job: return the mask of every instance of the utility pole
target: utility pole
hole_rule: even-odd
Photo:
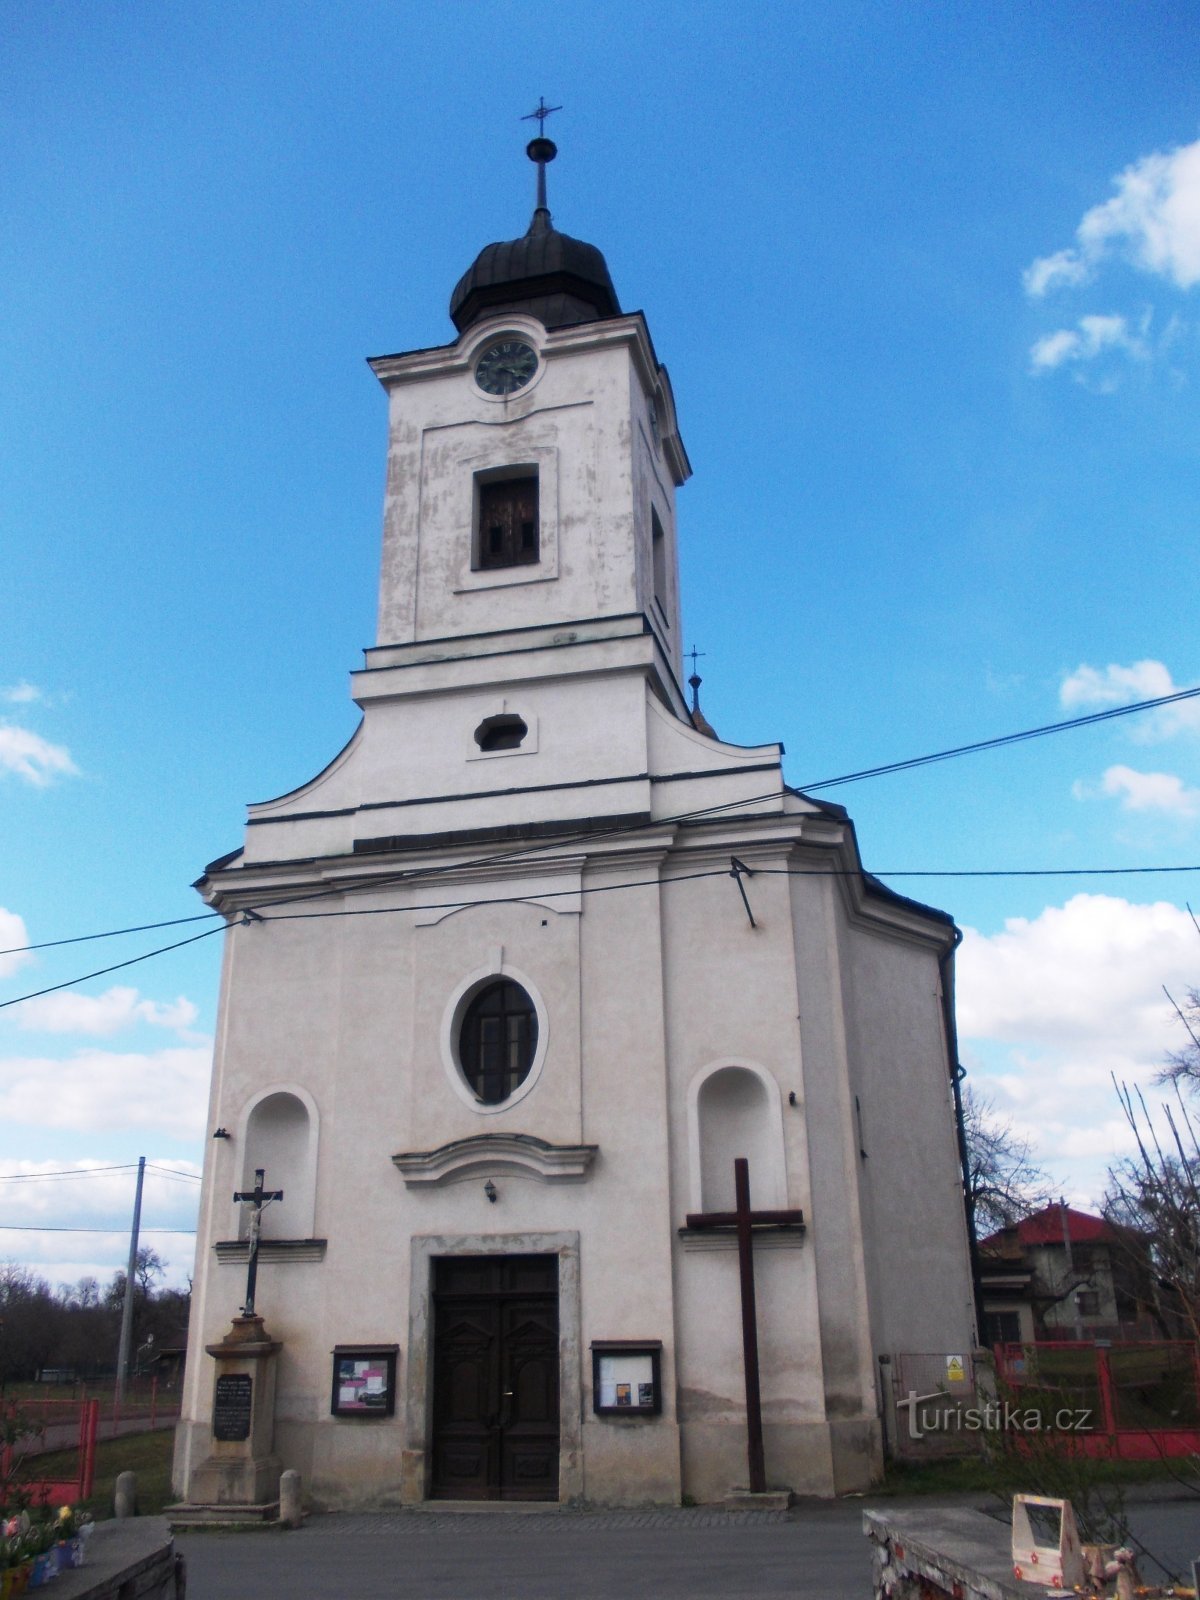
[[[132,1333],[134,1295],[144,1174],[146,1157],[139,1157],[126,1280],[117,1363],[115,1402],[118,1407],[123,1404]]]

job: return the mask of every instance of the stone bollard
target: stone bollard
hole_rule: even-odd
[[[300,1528],[303,1519],[302,1502],[302,1482],[300,1473],[294,1469],[288,1469],[283,1472],[280,1479],[279,1497],[280,1503],[280,1521],[286,1528]]]
[[[114,1493],[114,1509],[116,1518],[127,1518],[137,1515],[137,1480],[136,1473],[132,1471],[124,1471],[117,1476]]]

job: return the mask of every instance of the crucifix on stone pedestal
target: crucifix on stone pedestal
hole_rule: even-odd
[[[266,1191],[264,1187],[265,1169],[255,1169],[255,1185],[253,1191],[235,1191],[233,1198],[236,1203],[249,1204],[251,1209],[248,1239],[248,1262],[246,1300],[242,1308],[242,1316],[255,1317],[255,1301],[258,1255],[263,1208],[271,1202],[283,1200],[283,1191]]]
[[[751,1210],[748,1159],[740,1157],[734,1161],[735,1187],[735,1211],[689,1214],[684,1218],[689,1229],[737,1229],[747,1424],[747,1444],[750,1493],[764,1493],[766,1488],[762,1425],[753,1257],[753,1229],[765,1226],[803,1227],[803,1212],[799,1209]]]

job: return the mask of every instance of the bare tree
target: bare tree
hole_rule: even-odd
[[[1014,1130],[1011,1121],[997,1113],[993,1101],[966,1085],[963,1094],[963,1119],[968,1153],[970,1196],[975,1215],[977,1236],[985,1237],[1049,1205],[1053,1197],[1048,1176],[1034,1161],[1031,1141]]]
[[[1200,989],[1190,986],[1181,1003],[1164,987],[1165,991],[1188,1037],[1181,1048],[1170,1053],[1158,1077],[1160,1083],[1174,1084],[1193,1093],[1200,1093]]]
[[[1163,990],[1171,1004],[1184,1031],[1185,1038],[1180,1048],[1170,1053],[1158,1077],[1158,1082],[1175,1085],[1176,1089],[1200,1093],[1200,988],[1192,986],[1186,990],[1181,1004],[1164,985]],[[1200,922],[1189,903],[1187,909],[1197,933],[1200,934]]]
[[[1141,1092],[1117,1083],[1117,1093],[1135,1139],[1137,1153],[1110,1169],[1104,1208],[1107,1218],[1139,1239],[1149,1258],[1157,1318],[1165,1327],[1182,1324],[1200,1343],[1200,1146],[1196,1125],[1175,1083],[1177,1105],[1164,1104],[1161,1108],[1168,1135],[1164,1143],[1152,1121]]]

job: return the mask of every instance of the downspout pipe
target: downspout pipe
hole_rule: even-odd
[[[984,1326],[982,1285],[974,1205],[961,1085],[967,1074],[959,1061],[954,1001],[954,956],[963,939],[962,930],[955,926],[953,943],[939,956],[940,988],[954,1106],[974,1300],[976,1344],[981,1347]]]

